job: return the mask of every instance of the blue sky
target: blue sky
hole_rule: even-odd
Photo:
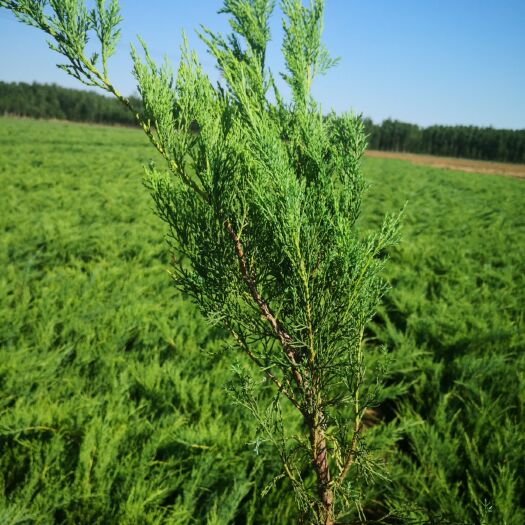
[[[351,110],[371,117],[375,121],[393,118],[422,125],[439,124],[468,124],[501,128],[525,128],[525,0],[326,0],[325,27],[325,42],[332,55],[340,57],[340,64],[314,85],[314,94],[327,112],[331,107],[339,112]],[[213,62],[193,31],[202,23],[214,30],[228,30],[225,16],[217,14],[222,0],[120,0],[124,21],[119,50],[110,65],[113,82],[129,95],[136,89],[130,72],[129,45],[139,34],[146,40],[154,57],[160,59],[166,54],[176,65],[182,30],[187,32],[191,46],[196,49],[206,70],[217,79]],[[0,81],[52,82],[78,88],[77,82],[55,67],[58,57],[48,49],[40,32],[16,22],[8,12],[0,9]],[[272,41],[269,51],[269,64],[276,69],[283,67],[279,52],[281,39],[280,13],[277,9],[272,22]]]

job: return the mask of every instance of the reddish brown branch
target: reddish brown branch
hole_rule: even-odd
[[[249,290],[250,294],[258,306],[262,316],[267,320],[276,336],[279,340],[290,363],[297,386],[302,387],[303,383],[303,378],[298,368],[297,362],[294,351],[290,344],[292,340],[289,334],[285,331],[271,311],[268,305],[258,292],[254,278],[250,274],[247,265],[243,247],[241,242],[237,234],[228,220],[223,223],[227,231],[234,243],[240,269],[241,275]]]
[[[317,421],[311,418],[307,421],[310,430],[310,438],[312,454],[312,462],[316,473],[318,490],[320,500],[322,521],[323,525],[331,525],[334,523],[333,512],[333,491],[328,460],[327,442],[323,426],[324,417],[322,413],[318,411]]]
[[[311,406],[311,412],[307,409],[301,409],[298,404],[294,403],[303,415],[310,430],[310,438],[312,453],[312,462],[317,475],[318,489],[320,500],[320,514],[323,525],[334,525],[333,506],[333,489],[330,476],[327,443],[323,425],[324,417],[321,411]],[[292,340],[289,334],[285,331],[271,311],[268,305],[258,292],[255,281],[248,268],[243,247],[239,237],[229,221],[225,221],[224,225],[234,244],[242,278],[246,285],[251,296],[258,306],[262,316],[267,320],[280,342],[291,365],[294,378],[298,387],[303,390],[309,404],[316,398],[315,388],[313,384],[309,386],[304,384],[303,377],[298,368],[295,352],[291,345]],[[256,358],[248,350],[248,355],[257,362]],[[270,377],[279,387],[280,383],[275,381],[276,378]]]

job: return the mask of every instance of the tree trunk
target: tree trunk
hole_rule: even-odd
[[[330,483],[330,474],[328,460],[327,444],[322,424],[323,418],[321,413],[310,423],[310,433],[313,465],[317,475],[318,491],[320,501],[319,516],[321,525],[334,525],[333,506],[333,492]]]

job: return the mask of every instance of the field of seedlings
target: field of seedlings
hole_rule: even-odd
[[[142,185],[142,166],[154,161],[163,166],[140,131],[132,129],[0,117],[0,501],[1,525],[72,523],[79,524],[296,524],[294,497],[277,456],[263,453],[271,445],[260,439],[256,422],[226,393],[233,367],[243,367],[246,359],[230,346],[222,331],[210,328],[190,303],[173,289],[170,282],[170,254],[164,225],[152,212],[153,204]],[[382,346],[391,358],[380,403],[366,415],[364,429],[383,477],[371,481],[348,524],[364,518],[385,523],[522,525],[525,521],[525,347],[524,322],[525,288],[525,182],[512,178],[432,168],[394,159],[364,158],[367,191],[360,221],[363,232],[378,227],[385,212],[395,212],[404,207],[401,242],[391,251],[386,273],[392,287],[366,334],[367,367],[372,371]],[[269,386],[261,380],[258,395],[271,396]]]

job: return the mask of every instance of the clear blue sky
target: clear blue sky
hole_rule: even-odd
[[[341,58],[339,65],[317,81],[313,91],[325,110],[332,108],[339,112],[352,110],[380,121],[389,117],[422,125],[439,124],[469,124],[502,128],[525,128],[525,0],[326,0],[325,43],[332,54]],[[182,29],[187,31],[191,46],[197,50],[206,69],[217,79],[213,63],[193,31],[201,22],[214,30],[227,31],[226,18],[216,13],[222,3],[218,0],[121,0],[124,19],[122,37],[118,52],[111,63],[112,79],[128,95],[136,90],[130,72],[129,44],[140,34],[150,46],[153,56],[160,59],[165,53],[176,64]],[[40,32],[16,22],[8,12],[0,9],[0,81],[53,82],[66,86],[79,87],[77,82],[55,67],[58,57],[48,49]],[[279,9],[272,23],[273,40],[269,52],[269,64],[277,69],[282,66],[279,54],[281,31]]]

